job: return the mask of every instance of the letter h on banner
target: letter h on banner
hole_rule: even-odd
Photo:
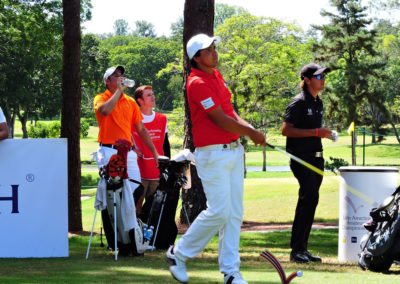
[[[12,201],[12,212],[10,213],[19,213],[18,206],[18,189],[19,185],[11,185],[12,189],[12,196],[10,197],[0,197],[0,201]]]

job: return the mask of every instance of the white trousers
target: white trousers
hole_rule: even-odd
[[[141,181],[140,172],[137,162],[137,154],[132,150],[131,149],[128,153],[127,158],[127,171],[129,179],[131,179],[135,180],[139,182]],[[100,146],[97,152],[96,159],[97,164],[99,168],[103,166],[107,165],[112,155],[116,154],[117,150],[112,148]],[[138,186],[138,184],[131,182],[130,183],[132,194]]]
[[[243,193],[244,175],[243,146],[239,145],[236,149],[230,150],[217,150],[203,151],[195,150],[195,156],[196,166],[198,174],[201,179],[207,200],[207,209],[201,212],[185,234],[179,239],[174,248],[174,253],[177,258],[183,261],[196,256],[201,253],[204,248],[215,234],[219,231],[219,263],[220,273],[229,274],[239,270],[240,263],[239,250],[240,231],[243,215]]]

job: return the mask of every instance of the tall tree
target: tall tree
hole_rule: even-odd
[[[14,131],[13,122],[17,115],[20,119],[23,131],[23,137],[27,139],[26,123],[28,119],[45,113],[50,116],[59,113],[60,108],[61,56],[61,40],[62,26],[61,1],[47,1],[5,0],[0,2],[0,74],[0,101],[8,121],[11,137]]]
[[[192,134],[192,123],[191,121],[186,89],[186,81],[190,73],[190,61],[186,52],[186,44],[191,37],[199,33],[204,33],[209,35],[213,35],[214,14],[214,0],[205,0],[201,1],[195,0],[185,0],[184,11],[183,47],[184,53],[184,59],[183,63],[184,69],[184,73],[183,77],[184,83],[184,105],[185,109],[184,132],[184,142],[183,147],[189,149],[193,152],[195,148],[194,146]],[[183,194],[184,204],[188,211],[190,221],[194,220],[200,212],[206,208],[206,200],[201,181],[198,176],[195,167],[191,166],[190,168],[191,180],[191,189],[183,189]],[[186,223],[183,212],[181,212],[181,222]]]
[[[172,23],[171,22],[170,28],[171,34],[170,39],[177,41],[181,41],[183,36],[183,28],[184,24],[183,17],[179,17],[176,22]]]
[[[217,3],[215,6],[215,13],[214,26],[215,30],[219,26],[224,23],[226,19],[230,18],[235,15],[240,15],[248,11],[242,7],[226,5],[228,4]]]
[[[371,75],[378,77],[384,64],[373,59],[376,54],[375,47],[375,38],[376,32],[368,27],[372,21],[367,18],[366,7],[361,6],[361,0],[330,0],[331,5],[336,8],[337,14],[322,10],[321,15],[329,18],[331,23],[313,27],[322,32],[322,40],[314,44],[313,51],[316,52],[315,60],[324,62],[330,66],[334,71],[329,76],[330,80],[327,81],[328,103],[327,102],[328,116],[332,119],[336,116],[337,121],[344,121],[347,125],[352,121],[360,122],[362,119],[360,115],[362,107],[366,104],[374,105],[378,108],[382,106],[382,102],[381,98],[369,90],[368,80]]]
[[[128,33],[128,28],[129,30],[128,24],[125,20],[121,19],[117,19],[114,23],[114,24],[113,28],[116,35],[127,35]]]
[[[81,55],[80,9],[80,0],[63,0],[63,61],[62,84],[62,106],[61,129],[61,137],[68,139],[68,203],[69,231],[82,231],[81,197],[81,172],[80,149],[81,86],[81,75],[80,71]]]
[[[257,129],[261,129],[266,133],[273,123],[277,126],[282,124],[283,112],[287,104],[298,90],[298,71],[302,65],[310,61],[312,57],[308,43],[304,43],[300,40],[305,37],[300,29],[292,24],[286,24],[274,19],[253,16],[246,12],[228,19],[216,29],[216,34],[220,36],[223,41],[217,46],[221,63],[219,69],[224,74],[224,78],[228,84],[232,94],[233,105],[237,113]],[[266,155],[264,147],[263,156],[263,170],[266,171]],[[242,136],[241,142],[246,148],[247,140]]]
[[[155,38],[156,36],[155,29],[153,24],[144,20],[140,21],[135,21],[136,29],[133,34],[140,37],[148,37]]]

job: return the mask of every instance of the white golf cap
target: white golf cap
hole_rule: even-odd
[[[124,74],[125,70],[123,66],[118,66],[116,67],[109,67],[105,72],[103,78],[103,79],[106,84],[106,81],[110,75],[112,75],[115,71],[115,70],[119,69],[121,72],[121,74]]]
[[[191,60],[198,51],[202,49],[208,48],[212,43],[217,44],[221,42],[221,38],[218,36],[211,37],[205,34],[198,34],[194,36],[188,41],[186,48],[189,59]]]

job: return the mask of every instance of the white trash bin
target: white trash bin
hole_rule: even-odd
[[[362,224],[370,219],[370,210],[379,204],[397,188],[399,168],[393,167],[374,167],[348,166],[339,168],[341,175],[340,180],[339,203],[339,226],[338,249],[338,258],[339,262],[357,262],[360,251],[360,241],[362,237],[367,231]]]

